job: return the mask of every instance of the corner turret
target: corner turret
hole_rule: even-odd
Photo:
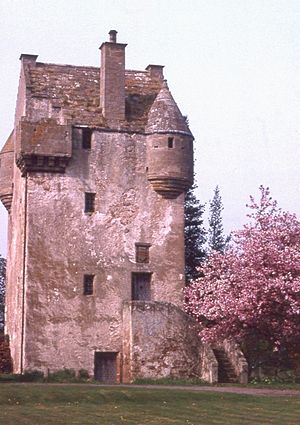
[[[162,87],[151,108],[148,115],[148,123],[146,128],[147,136],[147,177],[151,184],[154,190],[165,198],[175,198],[188,189],[193,184],[193,136],[188,127],[186,120],[181,113],[169,90],[167,83],[164,81]]]
[[[12,132],[0,153],[0,199],[6,209],[10,212],[13,194],[13,174],[14,154],[14,150],[13,137],[14,133]]]

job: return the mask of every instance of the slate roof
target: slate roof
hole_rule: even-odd
[[[46,98],[51,100],[53,107],[61,107],[70,117],[73,123],[98,126],[105,126],[105,121],[102,115],[99,104],[100,84],[100,68],[92,67],[49,64],[38,62],[34,65],[30,64],[26,64],[26,83],[27,87],[30,91],[32,97]],[[149,110],[161,88],[162,84],[162,79],[150,77],[150,71],[141,71],[125,70],[126,121],[123,126],[124,128],[135,131],[143,131],[147,122]]]
[[[10,152],[13,152],[14,150],[13,134],[14,132],[12,131],[10,135],[2,148],[1,152],[0,153],[2,154]]]
[[[178,132],[187,133],[191,136],[191,133],[187,124],[186,119],[182,115],[169,89],[167,84],[165,80],[159,93],[153,103],[148,114],[148,122],[146,127],[146,131],[150,133],[155,133]]]

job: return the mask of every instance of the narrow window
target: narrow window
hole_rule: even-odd
[[[174,138],[173,137],[169,137],[168,140],[168,148],[173,148],[174,146]]]
[[[140,243],[136,243],[136,262],[139,263],[149,263],[149,252],[150,244]]]
[[[89,128],[82,128],[82,148],[85,149],[91,149],[91,142],[92,130]]]
[[[86,295],[92,295],[93,293],[93,289],[94,275],[84,275],[83,288],[83,294]]]
[[[95,211],[95,193],[85,192],[85,213],[91,213]]]

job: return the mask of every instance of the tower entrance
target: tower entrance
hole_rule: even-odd
[[[151,281],[151,273],[139,272],[136,272],[132,273],[132,300],[147,301],[151,300],[151,289],[150,285]]]
[[[117,363],[116,365],[117,357],[117,352],[95,352],[94,365],[94,379],[106,383],[116,383],[117,379]]]

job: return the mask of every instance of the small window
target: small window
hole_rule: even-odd
[[[82,131],[82,148],[85,149],[91,149],[91,142],[92,130],[89,128],[83,128]]]
[[[83,288],[83,294],[86,295],[92,295],[93,293],[93,287],[94,279],[94,275],[84,275]]]
[[[174,138],[173,137],[169,137],[168,140],[168,148],[173,148],[174,146]]]
[[[150,244],[136,243],[136,263],[149,263],[149,252]]]
[[[95,211],[95,193],[86,192],[85,195],[85,213],[91,213]]]

